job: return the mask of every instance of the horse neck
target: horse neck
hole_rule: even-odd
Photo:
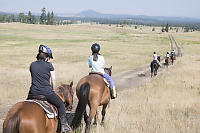
[[[57,91],[56,95],[62,100],[63,103],[65,101],[64,96],[60,89],[56,88],[56,93]]]

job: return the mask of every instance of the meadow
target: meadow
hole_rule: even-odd
[[[183,57],[177,59],[174,65],[164,70],[156,77],[152,79],[143,86],[136,88],[130,87],[128,90],[120,91],[117,99],[111,101],[106,115],[104,128],[97,124],[97,128],[92,128],[92,133],[152,133],[166,133],[164,132],[177,133],[181,132],[188,133],[196,133],[200,132],[200,127],[199,123],[200,119],[200,76],[200,57],[199,53],[200,49],[200,32],[195,32],[187,33],[171,31],[163,34],[157,26],[155,32],[151,31],[152,27],[143,27],[136,29],[133,27],[121,27],[102,25],[83,24],[79,25],[54,26],[30,25],[14,23],[12,24],[0,24],[0,96],[0,104],[4,104],[9,101],[13,101],[26,98],[30,85],[29,65],[35,58],[40,43],[47,45],[52,49],[54,58],[52,62],[56,70],[57,83],[58,85],[62,82],[68,82],[73,80],[76,84],[78,80],[89,72],[87,60],[91,53],[90,50],[91,43],[98,42],[102,45],[101,54],[105,56],[106,66],[112,65],[114,74],[120,72],[136,68],[142,65],[149,63],[152,59],[152,54],[155,50],[159,55],[164,55],[169,50],[169,46],[168,34],[173,34],[176,40],[184,49]]]
[[[105,58],[107,68],[112,65],[113,67],[113,73],[115,73],[131,69],[150,62],[152,59],[152,52],[157,50],[158,54],[163,54],[168,50],[169,42],[167,35],[157,32],[152,33],[150,27],[143,27],[143,29],[135,29],[132,27],[121,27],[102,25],[81,24],[81,25],[52,26],[40,25],[31,25],[15,23],[11,24],[0,24],[0,69],[0,92],[1,96],[0,100],[6,99],[7,100],[26,96],[30,86],[30,78],[29,67],[31,62],[36,60],[36,56],[40,43],[48,46],[52,49],[54,58],[51,62],[52,62],[55,68],[57,81],[57,85],[71,81],[77,83],[79,79],[88,73],[89,69],[87,64],[87,60],[91,53],[90,47],[94,42],[98,42],[101,46],[101,53]]]

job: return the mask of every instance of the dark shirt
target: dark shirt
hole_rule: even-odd
[[[50,71],[54,71],[54,68],[50,62],[40,61],[41,60],[33,62],[32,63],[30,66],[31,77],[32,81],[30,89],[29,94],[42,95],[50,95],[53,91],[53,90],[50,84]]]

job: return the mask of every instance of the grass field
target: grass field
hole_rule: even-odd
[[[57,84],[61,82],[68,82],[72,80],[76,83],[82,76],[86,75],[89,71],[87,64],[87,59],[90,55],[90,47],[93,42],[98,42],[102,45],[101,53],[105,58],[108,67],[112,65],[115,73],[131,69],[150,62],[152,59],[152,52],[155,51],[160,55],[166,53],[169,49],[168,33],[162,33],[156,27],[156,32],[152,32],[150,27],[143,27],[136,30],[132,27],[125,27],[121,28],[112,26],[100,25],[93,25],[85,24],[79,25],[57,26],[26,25],[24,24],[0,24],[0,95],[0,104],[6,101],[20,98],[26,96],[29,89],[30,83],[29,65],[35,58],[39,44],[42,43],[48,45],[52,50],[55,58],[52,62],[56,70]],[[199,123],[200,119],[200,76],[200,57],[199,53],[200,49],[200,32],[185,33],[181,32],[177,33],[173,32],[173,35],[177,41],[184,49],[184,53],[183,57],[176,60],[174,65],[163,71],[156,77],[152,81],[141,87],[119,92],[119,96],[116,100],[112,100],[110,105],[107,111],[104,128],[99,125],[95,128],[91,128],[93,133],[142,133],[177,133],[181,132],[186,133],[196,133],[200,132],[200,127]]]
[[[108,110],[106,116],[106,121],[104,129],[100,126],[93,129],[93,133],[100,133],[104,132],[107,133],[120,133],[124,132],[131,133],[164,133],[168,132],[173,133],[200,133],[200,127],[199,123],[200,119],[200,102],[200,57],[199,53],[200,49],[200,40],[197,44],[192,43],[184,45],[184,50],[185,54],[182,58],[178,58],[175,65],[163,71],[155,78],[149,83],[144,86],[134,89],[127,90],[120,93],[120,97],[117,99],[111,102],[110,108]],[[184,33],[184,36],[180,37],[182,39],[186,36]],[[196,34],[194,34],[194,38],[196,38]],[[191,40],[193,40],[191,36]]]
[[[35,58],[40,43],[47,45],[52,49],[54,58],[52,62],[56,70],[57,84],[61,82],[68,82],[72,80],[76,83],[78,80],[89,72],[87,60],[91,53],[90,48],[93,42],[97,42],[101,44],[101,53],[105,58],[107,67],[112,65],[114,73],[134,68],[136,67],[150,62],[152,58],[152,52],[157,51],[159,55],[165,53],[169,47],[169,41],[166,34],[163,34],[159,32],[151,32],[150,27],[143,27],[143,30],[138,29],[136,30],[132,27],[125,27],[123,28],[114,26],[82,24],[82,25],[55,26],[35,25],[30,25],[14,23],[12,24],[0,24],[0,69],[0,88],[1,100],[5,98],[10,99],[26,96],[29,89],[30,83],[29,64],[36,59]]]

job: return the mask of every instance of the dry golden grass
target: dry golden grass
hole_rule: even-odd
[[[93,132],[100,133],[104,132],[107,133],[125,133],[123,132],[132,133],[164,133],[168,132],[173,133],[196,133],[200,132],[200,127],[199,123],[200,119],[200,78],[200,54],[199,56],[200,45],[189,46],[184,46],[185,50],[185,54],[182,58],[178,58],[175,65],[165,70],[158,76],[149,83],[148,82],[145,86],[120,92],[118,99],[111,101],[110,108],[107,110],[105,127],[97,126],[99,127],[93,129]],[[194,53],[191,56],[190,52]]]
[[[122,28],[114,26],[100,25],[92,25],[88,24],[76,25],[56,26],[36,25],[31,25],[15,23],[9,24],[0,24],[0,69],[0,92],[1,96],[0,100],[7,99],[5,100],[16,98],[25,97],[28,92],[30,84],[30,79],[29,66],[31,62],[35,60],[35,58],[39,44],[42,43],[49,46],[53,50],[54,60],[51,61],[55,67],[57,80],[57,85],[61,82],[68,82],[72,79],[76,84],[79,79],[88,73],[89,69],[87,64],[87,60],[91,53],[90,48],[92,43],[97,42],[101,44],[101,53],[105,58],[107,68],[111,65],[113,66],[113,73],[115,73],[126,70],[131,69],[144,64],[149,63],[152,57],[152,53],[154,50],[161,54],[163,54],[168,48],[169,41],[166,34],[162,34],[159,32],[151,32],[150,27],[143,27],[143,30],[138,29],[136,30],[132,27],[124,27]]]
[[[0,104],[12,100],[26,97],[30,84],[29,64],[36,59],[35,58],[39,44],[43,43],[49,46],[52,50],[55,58],[52,62],[56,70],[57,84],[61,82],[68,82],[72,79],[76,84],[79,79],[88,73],[87,59],[90,55],[90,47],[93,42],[99,42],[102,47],[101,53],[103,54],[106,60],[107,66],[113,65],[114,73],[131,69],[150,62],[152,59],[152,52],[156,50],[158,54],[165,54],[169,49],[168,33],[162,33],[156,29],[156,32],[152,32],[150,27],[144,27],[135,30],[133,27],[125,27],[121,28],[113,26],[99,25],[90,25],[86,24],[82,25],[54,26],[15,24],[0,24],[0,96]],[[200,70],[200,58],[199,54],[200,48],[200,33],[174,33],[173,31],[176,40],[183,45],[185,53],[183,57],[178,59],[175,65],[164,71],[157,77],[143,87],[127,90],[119,93],[118,99],[112,100],[110,106],[107,110],[104,128],[99,125],[95,128],[92,128],[92,132],[101,133],[101,132],[110,133],[120,133],[124,132],[131,133],[153,133],[157,132],[159,133],[168,132],[172,133],[179,132],[199,132],[200,128],[199,126],[200,114],[199,108],[200,92],[200,84],[199,80]]]

